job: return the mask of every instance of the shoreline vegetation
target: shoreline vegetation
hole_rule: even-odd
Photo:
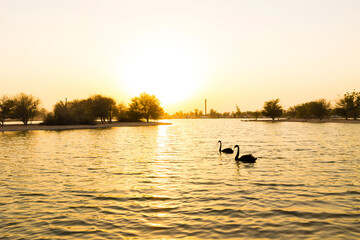
[[[43,125],[52,126],[56,129],[59,126],[74,126],[70,129],[83,128],[80,126],[90,126],[86,128],[99,128],[100,125],[95,126],[99,120],[103,124],[112,124],[113,120],[123,123],[147,121],[161,119],[196,118],[243,118],[244,121],[269,121],[265,118],[271,118],[271,121],[304,122],[333,122],[358,123],[357,119],[360,117],[360,92],[354,91],[348,92],[336,101],[335,106],[332,106],[331,102],[325,99],[320,99],[295,105],[286,109],[281,105],[279,98],[270,100],[265,102],[262,110],[250,111],[242,112],[237,104],[236,111],[220,113],[211,108],[208,114],[206,110],[206,98],[205,101],[205,115],[200,109],[194,109],[194,111],[186,112],[181,111],[171,115],[165,112],[156,96],[145,93],[131,99],[129,104],[117,103],[113,98],[97,94],[85,99],[77,99],[70,101],[60,101],[56,103],[52,112],[48,112],[44,109],[39,109],[40,100],[34,96],[23,93],[10,97],[5,95],[0,98],[0,124],[3,128],[5,122],[11,120],[17,120],[22,122],[26,125],[33,120],[43,120]],[[41,125],[40,129],[45,128]],[[74,127],[77,125],[81,127]]]
[[[171,125],[171,123],[161,122],[113,122],[111,123],[99,123],[91,125],[55,125],[33,124],[27,124],[29,125],[17,124],[5,125],[0,127],[0,132],[23,131],[28,131],[47,130],[54,131],[67,130],[90,129],[110,128],[121,127],[139,127],[152,126],[167,125]]]
[[[268,119],[244,119],[241,121],[248,122],[295,122],[314,123],[355,123],[360,123],[360,119],[355,119],[357,120],[352,119],[336,118],[328,118],[320,120],[318,119],[313,118],[309,119],[301,118],[293,118],[281,119],[281,118],[276,120]]]

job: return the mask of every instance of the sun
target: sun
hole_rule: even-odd
[[[202,85],[205,77],[204,72],[204,62],[201,55],[194,45],[172,34],[159,33],[156,35],[152,35],[144,38],[140,41],[135,42],[132,47],[128,50],[126,59],[120,69],[120,81],[127,92],[132,96],[136,96],[143,92],[155,95],[163,105],[169,105],[177,103],[190,97],[198,92]]]

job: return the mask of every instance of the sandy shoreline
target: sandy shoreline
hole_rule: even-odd
[[[0,132],[15,131],[24,131],[47,130],[55,130],[53,131],[62,130],[86,129],[108,128],[119,127],[136,127],[149,126],[168,125],[172,123],[154,122],[148,122],[150,123],[144,122],[112,122],[114,123],[109,123],[90,125],[48,125],[32,124],[26,125],[20,124],[8,125],[0,126]]]

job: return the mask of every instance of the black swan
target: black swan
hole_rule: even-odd
[[[256,158],[251,154],[244,155],[239,158],[240,148],[238,145],[236,145],[233,147],[238,149],[235,158],[236,161],[240,161],[246,163],[255,163],[257,158]]]
[[[226,148],[222,150],[222,148],[221,150],[222,144],[220,140],[217,142],[220,143],[219,152],[222,153],[220,152],[231,154],[234,152],[233,149],[230,148]]]

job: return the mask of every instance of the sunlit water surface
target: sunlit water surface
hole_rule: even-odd
[[[360,128],[360,124],[242,122],[238,120],[173,120],[173,125],[148,127],[130,127],[90,130],[12,132],[0,133],[0,239],[179,239],[183,238],[198,239],[360,239],[360,233]],[[239,143],[243,154],[251,153],[259,158],[256,164],[237,164],[234,160],[234,155],[219,155],[217,140],[222,140],[225,148]]]

